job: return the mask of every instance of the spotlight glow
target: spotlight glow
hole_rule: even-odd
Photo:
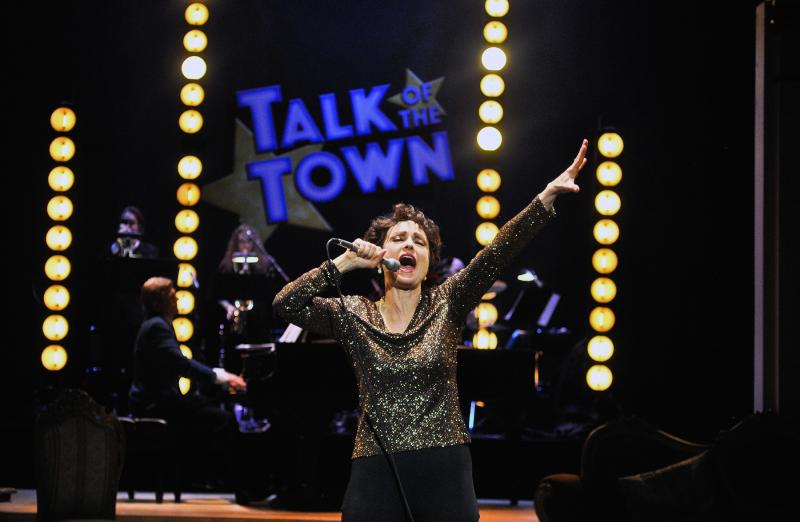
[[[177,338],[179,342],[185,342],[189,340],[192,336],[194,332],[194,326],[192,322],[188,318],[184,317],[178,317],[173,320],[173,328],[175,332]]]
[[[484,192],[495,192],[501,186],[501,176],[495,169],[484,169],[479,172],[477,179],[477,186]]]
[[[481,62],[485,69],[492,71],[499,71],[503,69],[507,62],[507,57],[504,51],[497,47],[489,47],[482,53]]]
[[[494,197],[489,195],[485,195],[478,200],[476,207],[477,212],[482,219],[493,219],[499,214],[500,208],[500,202]]]
[[[199,26],[205,24],[208,20],[209,16],[209,12],[206,6],[201,3],[197,2],[189,5],[186,9],[184,14],[186,22],[191,25]]]
[[[490,43],[502,43],[506,40],[508,33],[507,27],[501,21],[490,21],[485,26],[483,32],[485,40]]]
[[[207,70],[206,62],[200,56],[190,56],[183,61],[181,68],[182,73],[185,78],[192,80],[199,80],[206,74]]]
[[[622,175],[622,171],[619,165],[613,161],[604,161],[596,168],[596,176],[598,181],[604,186],[616,186],[621,181]]]
[[[604,190],[599,192],[595,198],[595,209],[602,215],[609,216],[614,215],[621,209],[621,200],[618,194],[611,190]]]
[[[595,301],[605,304],[611,301],[615,298],[617,291],[616,284],[610,279],[606,277],[600,277],[594,280],[590,288],[591,294]]]
[[[41,360],[43,367],[50,371],[58,371],[64,368],[68,359],[66,350],[61,345],[49,345],[41,352]]]
[[[618,258],[616,254],[613,250],[606,248],[600,248],[593,254],[592,261],[592,265],[597,272],[603,274],[608,274],[613,272],[617,268]]]
[[[184,179],[190,180],[195,179],[201,175],[203,166],[201,161],[197,156],[187,155],[180,159],[177,167],[179,175]]]
[[[180,99],[185,105],[193,107],[200,105],[204,100],[204,90],[200,84],[192,82],[183,86],[180,93]]]
[[[52,285],[44,292],[43,299],[45,305],[49,310],[58,311],[65,309],[68,305],[70,301],[70,295],[67,288],[61,285]]]
[[[188,209],[182,209],[176,216],[175,221],[175,225],[178,231],[187,234],[194,232],[199,227],[199,216],[194,210]]]
[[[200,189],[196,184],[189,182],[181,184],[177,191],[177,200],[183,205],[188,207],[197,204],[200,200],[201,194]]]
[[[477,242],[483,246],[488,245],[495,237],[499,230],[495,224],[491,222],[484,222],[479,225],[476,229],[475,235]]]
[[[71,217],[73,210],[73,205],[70,199],[62,195],[58,195],[50,199],[47,206],[47,213],[50,218],[55,221],[64,221]]]
[[[609,307],[597,306],[590,313],[589,322],[594,330],[602,333],[607,332],[613,328],[615,324],[615,314]]]
[[[586,382],[591,389],[597,391],[603,391],[609,388],[613,380],[613,375],[609,368],[603,365],[594,365],[587,371],[586,378]]]
[[[508,0],[485,0],[485,9],[487,13],[491,16],[496,17],[501,17],[507,14],[509,10],[509,4]]]
[[[184,133],[193,134],[199,131],[203,125],[203,119],[202,115],[199,111],[192,109],[183,112],[179,118],[179,126]]]
[[[71,265],[68,259],[62,255],[53,255],[46,261],[44,269],[45,273],[50,280],[55,281],[61,281],[67,278],[71,271]]]
[[[614,350],[614,345],[612,341],[609,337],[601,335],[596,335],[588,342],[587,351],[591,359],[598,362],[604,362],[608,360],[613,356]]]
[[[65,107],[58,107],[51,115],[50,122],[53,129],[58,132],[68,132],[72,130],[76,123],[76,115],[72,109]]]
[[[494,127],[488,126],[480,130],[477,135],[477,142],[480,148],[486,151],[494,151],[500,148],[502,141],[502,135],[498,129]]]
[[[497,97],[504,93],[505,85],[504,80],[498,74],[486,74],[481,80],[480,85],[481,92],[488,97]]]
[[[58,341],[63,339],[68,334],[69,328],[68,322],[64,316],[56,314],[47,317],[42,324],[42,330],[45,337],[51,341]]]
[[[176,258],[183,261],[188,261],[193,259],[197,255],[198,247],[197,242],[192,237],[186,236],[182,236],[176,240],[173,247],[173,251]]]
[[[69,138],[65,136],[59,136],[52,140],[49,149],[50,154],[52,159],[63,162],[68,161],[75,155],[75,143]]]
[[[618,240],[620,232],[617,223],[609,219],[602,219],[596,223],[593,232],[597,242],[604,245],[609,245],[614,243]]]
[[[479,115],[481,120],[486,123],[491,124],[498,123],[502,119],[504,114],[502,105],[496,101],[492,100],[487,100],[482,103],[479,108]]]
[[[202,52],[206,47],[208,42],[206,34],[202,31],[198,29],[194,29],[187,32],[183,40],[184,48],[190,52]]]
[[[72,235],[69,229],[62,225],[55,225],[49,229],[46,235],[46,243],[51,250],[58,251],[64,251],[71,245],[72,239]]]
[[[602,134],[598,140],[598,149],[601,154],[602,155],[608,158],[615,158],[622,153],[624,146],[623,140],[619,134],[611,132]]]

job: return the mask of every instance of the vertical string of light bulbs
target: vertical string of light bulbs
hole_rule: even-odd
[[[497,162],[497,152],[502,143],[502,134],[497,125],[503,119],[503,108],[499,100],[504,91],[505,86],[503,78],[498,74],[506,65],[507,57],[500,45],[506,41],[508,34],[507,26],[499,19],[505,17],[509,10],[508,0],[486,0],[484,4],[485,11],[491,19],[484,25],[483,34],[487,46],[481,54],[481,63],[486,72],[480,82],[480,89],[485,98],[477,112],[482,123],[476,137],[479,148],[489,154],[489,165],[495,167]],[[500,203],[493,194],[500,188],[501,177],[496,168],[485,168],[478,173],[477,184],[481,194],[476,205],[476,211],[482,221],[477,227],[475,234],[477,242],[483,247],[489,244],[499,231],[498,227],[492,220],[500,214]],[[490,301],[495,295],[491,292],[484,295],[482,302],[474,310],[478,330],[473,337],[473,347],[480,349],[496,349],[498,341],[497,336],[491,329],[498,317],[497,308]]]
[[[70,107],[57,107],[51,114],[50,121],[51,126],[58,134],[50,143],[49,152],[52,159],[59,163],[49,172],[48,185],[56,193],[47,203],[47,214],[53,223],[46,234],[46,243],[51,253],[44,266],[45,275],[51,281],[42,298],[48,314],[43,323],[42,330],[45,337],[52,344],[48,344],[41,353],[41,362],[46,370],[57,371],[63,369],[67,362],[68,356],[63,342],[69,331],[69,323],[63,312],[69,306],[70,294],[64,283],[71,271],[71,264],[69,258],[63,254],[72,244],[72,235],[70,229],[65,224],[73,214],[73,203],[66,193],[73,187],[75,178],[73,171],[65,164],[73,159],[76,151],[76,144],[67,134],[73,130],[76,124],[76,114]]]
[[[612,385],[613,373],[605,363],[614,355],[614,344],[610,333],[617,321],[613,310],[609,305],[617,295],[617,287],[612,275],[618,266],[618,255],[612,247],[618,241],[620,234],[619,226],[615,218],[621,207],[621,199],[617,188],[622,178],[622,170],[617,159],[622,153],[624,145],[621,135],[611,129],[601,134],[597,142],[597,151],[602,157],[603,161],[596,167],[596,178],[600,187],[594,199],[595,210],[599,216],[594,226],[593,235],[599,247],[592,256],[592,263],[596,276],[591,285],[590,292],[595,303],[589,315],[589,322],[594,332],[587,345],[587,353],[594,363],[587,372],[586,381],[589,387],[596,391],[605,391]]]
[[[177,192],[177,200],[181,207],[175,218],[175,226],[180,235],[176,240],[173,247],[174,255],[180,261],[176,281],[177,288],[178,315],[173,321],[173,326],[183,354],[188,357],[192,358],[192,351],[188,344],[194,335],[195,327],[189,315],[194,312],[196,299],[193,290],[197,290],[197,270],[190,262],[198,255],[198,243],[192,235],[199,228],[199,214],[192,208],[199,203],[201,195],[199,186],[194,182],[202,172],[202,161],[196,154],[186,154],[179,160],[177,168],[181,180]],[[204,100],[205,95],[203,87],[197,82],[205,76],[207,68],[206,62],[200,55],[207,47],[207,35],[199,28],[205,25],[209,18],[209,12],[207,6],[200,2],[192,2],[184,11],[185,22],[190,26],[183,38],[184,49],[191,54],[182,62],[181,73],[188,82],[181,87],[180,98],[184,107],[178,121],[179,127],[183,133],[191,135],[198,133],[203,127],[203,118],[198,108]],[[179,388],[182,394],[188,393],[192,385],[188,378],[182,376],[179,380]]]

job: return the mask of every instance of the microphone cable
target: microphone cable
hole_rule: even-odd
[[[373,434],[381,450],[387,461],[392,472],[401,498],[408,522],[415,522],[392,454],[388,452],[383,441],[378,432],[378,427],[373,425],[372,419],[369,411],[363,410],[365,420],[370,430]],[[370,382],[364,367],[363,356],[359,347],[355,347],[354,351],[356,355],[356,362],[359,368],[368,395],[374,396]],[[342,309],[351,320],[351,328],[355,326],[353,320],[363,322],[359,317],[349,310],[346,306],[339,282],[335,276],[333,280],[336,287]],[[332,272],[335,267],[330,252],[330,247],[335,238],[330,238],[326,244],[326,252],[329,270]]]

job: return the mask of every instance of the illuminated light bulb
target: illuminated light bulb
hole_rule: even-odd
[[[485,192],[495,192],[501,186],[501,176],[495,169],[484,169],[479,172],[477,179],[477,184],[480,189]]]
[[[199,216],[194,210],[188,209],[182,209],[176,216],[175,221],[175,225],[178,231],[188,234],[193,232],[199,227]]]
[[[498,317],[498,310],[492,303],[482,302],[475,308],[474,313],[479,326],[479,327],[484,328],[494,325]]]
[[[197,255],[198,247],[197,242],[192,237],[186,236],[182,236],[175,241],[173,249],[174,254],[177,259],[185,261],[192,260]]]
[[[178,274],[176,283],[178,287],[185,288],[193,286],[196,279],[196,270],[191,264],[187,263],[180,263],[178,266]]]
[[[177,191],[177,199],[183,206],[192,206],[196,204],[200,201],[201,194],[200,189],[196,184],[189,182],[181,184]]]
[[[187,345],[183,344],[180,345],[180,350],[181,352],[186,358],[191,359],[193,358],[193,354],[191,350]]]
[[[178,290],[176,294],[178,313],[184,315],[191,313],[194,309],[195,305],[195,296],[191,292],[184,290]]]
[[[496,349],[498,341],[496,334],[493,332],[481,327],[473,337],[473,347],[479,349]]]
[[[624,146],[623,140],[619,134],[611,132],[602,134],[598,140],[598,149],[601,154],[602,155],[608,158],[615,158],[622,153]]]
[[[478,200],[476,207],[477,212],[481,218],[488,219],[493,219],[499,214],[500,208],[500,202],[494,197],[489,195],[485,195]]]
[[[61,345],[49,345],[42,351],[41,358],[42,365],[49,371],[60,371],[66,364],[68,359],[66,350]]]
[[[492,100],[487,100],[482,103],[479,108],[479,116],[482,121],[489,124],[495,124],[502,120],[504,114],[502,105],[496,101]]]
[[[493,74],[488,74],[483,77],[480,83],[481,92],[488,97],[495,97],[499,96],[504,92],[505,86],[504,80],[499,75],[491,73]]]
[[[499,71],[504,68],[507,62],[507,57],[504,51],[497,47],[489,47],[481,54],[481,62],[485,69],[492,71]]]
[[[611,279],[604,277],[600,277],[593,281],[590,291],[593,298],[600,303],[607,303],[611,301],[615,298],[617,291],[616,285]]]
[[[618,225],[614,221],[607,219],[602,219],[596,223],[593,232],[595,238],[598,243],[605,245],[610,245],[617,241],[620,233]]]
[[[184,179],[192,180],[200,176],[202,172],[202,162],[198,157],[190,155],[182,157],[178,164],[178,174]]]
[[[486,41],[490,43],[502,43],[506,40],[508,33],[507,27],[501,21],[490,21],[484,26],[483,34]]]
[[[589,319],[590,324],[595,331],[602,332],[607,332],[612,329],[615,323],[615,316],[612,310],[606,307],[598,306],[591,311]]]
[[[613,379],[613,375],[609,368],[603,365],[594,365],[587,371],[586,378],[586,382],[591,389],[597,391],[603,391],[607,389],[611,386]]]
[[[204,100],[204,89],[198,83],[188,83],[182,87],[180,94],[180,98],[183,103],[188,106],[199,106]]]
[[[507,14],[509,10],[509,4],[508,0],[485,0],[485,9],[487,13],[491,16],[496,17],[501,17]]]
[[[493,127],[484,127],[477,133],[477,142],[480,148],[486,151],[495,151],[502,145],[502,135],[499,130]]]
[[[184,14],[186,22],[191,25],[195,25],[197,26],[205,24],[208,20],[209,16],[209,12],[207,8],[204,4],[197,2],[189,5],[186,9]]]
[[[70,301],[70,294],[66,287],[59,285],[52,285],[44,292],[43,299],[45,305],[49,310],[58,311],[65,309],[68,305]]]
[[[203,119],[202,115],[199,111],[192,109],[183,112],[179,118],[179,125],[182,131],[191,134],[198,132],[203,127]]]
[[[475,235],[478,243],[484,246],[488,245],[495,237],[499,230],[497,226],[493,223],[489,222],[484,222],[479,225],[476,229]]]
[[[615,161],[604,161],[596,168],[596,176],[598,181],[604,186],[616,186],[621,181],[622,175],[621,167]]]
[[[71,265],[68,259],[62,255],[53,255],[46,261],[44,269],[45,273],[50,280],[57,281],[61,281],[67,278],[71,271]]]
[[[54,138],[50,145],[49,150],[51,158],[57,161],[69,161],[75,155],[75,144],[70,138],[63,136]]]
[[[57,166],[51,170],[48,176],[48,183],[51,189],[58,192],[63,192],[68,190],[74,185],[74,174],[72,170],[65,166]]]
[[[609,337],[601,335],[596,335],[590,340],[587,347],[587,351],[591,359],[598,362],[604,362],[608,360],[613,356],[614,350],[614,345],[612,341]]]
[[[599,192],[595,198],[595,209],[602,215],[609,216],[614,215],[621,209],[621,200],[618,194],[612,190],[604,190]]]
[[[182,73],[184,77],[190,80],[199,80],[206,74],[207,70],[206,62],[200,56],[190,56],[183,61],[181,68]]]
[[[173,328],[175,332],[177,340],[182,343],[188,341],[192,336],[194,332],[194,326],[192,322],[188,318],[184,317],[178,317],[173,320]]]
[[[179,389],[181,394],[184,395],[188,394],[191,388],[191,383],[190,379],[184,377],[180,377],[178,383]]]
[[[49,229],[46,235],[46,243],[51,250],[58,251],[64,251],[71,245],[72,239],[72,235],[69,229],[62,225],[55,225]]]
[[[193,29],[186,33],[183,40],[183,44],[185,49],[190,52],[202,52],[206,47],[208,42],[206,34],[202,31],[198,29]]]
[[[53,129],[58,132],[68,132],[73,129],[76,123],[76,115],[72,109],[65,107],[58,107],[51,115],[50,122]]]
[[[47,213],[50,218],[55,221],[65,221],[73,214],[73,205],[70,199],[63,195],[59,195],[50,199],[47,206]]]
[[[48,340],[55,341],[62,340],[67,334],[69,330],[69,326],[65,316],[55,314],[47,317],[42,324],[42,329],[43,333]]]
[[[592,265],[596,271],[602,274],[608,274],[613,272],[617,268],[618,262],[618,258],[616,254],[613,250],[606,248],[601,248],[594,253],[592,259]]]

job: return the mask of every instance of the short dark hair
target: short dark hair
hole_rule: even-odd
[[[162,277],[150,277],[143,285],[141,289],[140,299],[143,306],[148,317],[163,314],[167,307],[170,289],[174,287],[172,280]]]
[[[144,233],[145,227],[145,223],[144,219],[143,214],[139,208],[135,206],[126,206],[120,214],[120,218],[124,213],[130,213],[134,215],[138,223],[142,233]]]
[[[428,276],[434,272],[439,262],[442,244],[439,227],[433,220],[429,218],[419,209],[410,204],[402,203],[396,203],[393,207],[392,212],[374,218],[363,237],[364,240],[379,246],[384,244],[388,231],[396,224],[403,221],[412,221],[419,225],[425,233],[428,244],[429,256]]]

